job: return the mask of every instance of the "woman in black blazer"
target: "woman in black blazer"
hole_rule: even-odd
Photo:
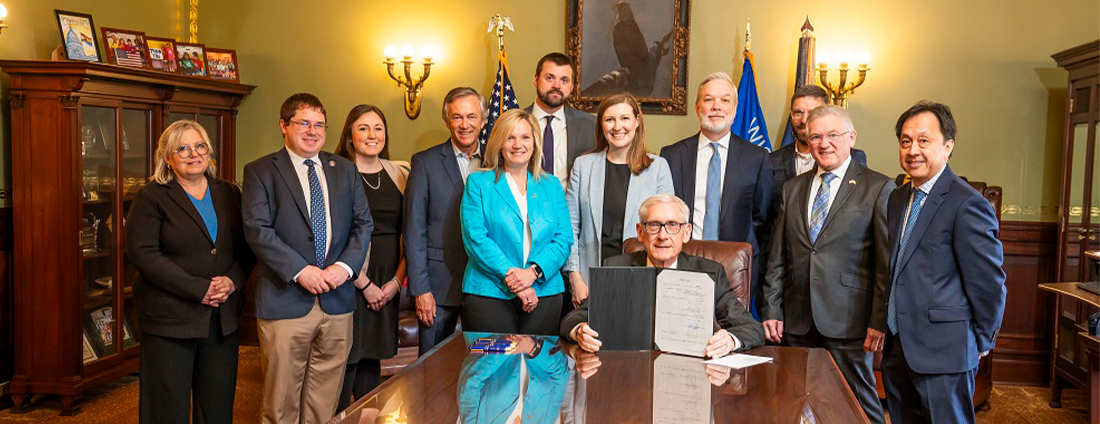
[[[213,147],[205,130],[196,121],[184,120],[171,124],[160,137],[155,157],[154,181],[143,188],[133,199],[126,221],[127,253],[141,274],[134,286],[142,338],[141,378],[139,393],[139,421],[145,423],[188,423],[193,413],[195,422],[230,423],[232,419],[239,344],[238,331],[240,314],[244,299],[243,287],[256,261],[244,238],[239,189],[231,183],[215,178],[215,166],[210,159]]]

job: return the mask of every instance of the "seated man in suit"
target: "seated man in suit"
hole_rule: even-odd
[[[763,325],[753,319],[746,309],[737,299],[727,280],[722,266],[710,260],[681,253],[683,244],[691,239],[692,225],[689,221],[689,208],[680,198],[666,194],[651,196],[642,203],[639,209],[640,221],[637,225],[637,231],[646,251],[609,257],[604,264],[608,266],[645,266],[703,272],[717,276],[715,283],[715,317],[721,328],[708,340],[706,352],[707,357],[720,357],[736,350],[743,350],[762,345],[764,341]],[[588,324],[588,299],[564,317],[560,329],[560,335],[567,340],[576,341],[585,352],[597,352],[601,345],[597,333]]]

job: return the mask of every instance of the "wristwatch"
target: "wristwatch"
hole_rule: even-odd
[[[530,268],[534,271],[536,278],[536,280],[542,279],[545,275],[537,263],[533,263]]]

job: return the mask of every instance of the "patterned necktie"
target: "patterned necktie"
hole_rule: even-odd
[[[821,230],[829,208],[830,190],[829,185],[837,176],[830,172],[826,172],[821,175],[821,182],[812,205],[810,217],[809,235],[812,243],[816,243],[817,238]]]
[[[904,228],[901,239],[899,244],[897,260],[900,261],[919,214],[922,207],[922,202],[926,195],[922,190],[916,190],[910,207],[910,211],[906,219]],[[898,333],[895,303],[896,283],[898,275],[899,264],[895,263],[888,305],[888,310],[887,323],[891,335]]]
[[[554,139],[551,122],[554,117],[553,115],[548,115],[545,117],[546,121],[543,138],[543,160],[542,165],[544,172],[552,174],[554,173]]]
[[[703,240],[718,240],[718,232],[720,210],[721,190],[722,179],[721,170],[721,159],[718,142],[711,142],[710,146],[713,150],[712,156],[709,162],[707,175],[704,219],[703,228]]]
[[[324,268],[326,253],[327,234],[326,225],[326,215],[322,188],[312,159],[308,159],[303,162],[308,168],[308,181],[310,189],[310,222],[314,237],[315,257],[315,265],[320,268]]]

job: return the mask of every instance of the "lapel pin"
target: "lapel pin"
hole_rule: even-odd
[[[335,165],[335,161],[334,160],[330,160],[329,162],[329,166],[332,167],[336,166]]]
[[[851,179],[847,182],[852,185],[856,185],[857,184],[856,180],[852,179]]]

